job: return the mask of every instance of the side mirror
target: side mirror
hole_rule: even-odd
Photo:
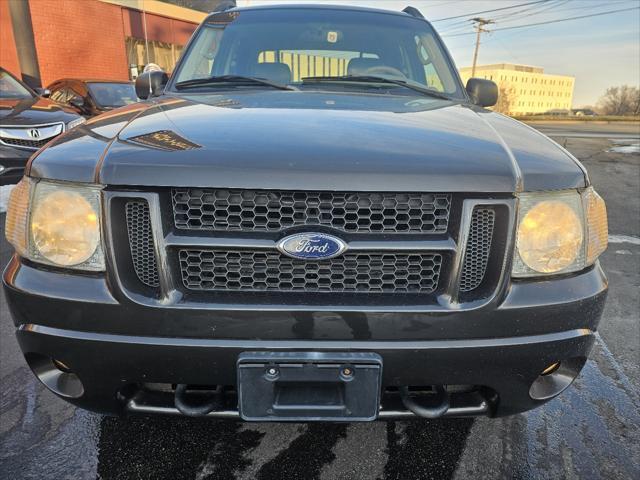
[[[42,97],[48,98],[51,94],[51,92],[49,89],[43,88],[36,88],[34,89],[36,93],[36,94]]]
[[[483,107],[487,107],[495,105],[498,99],[498,86],[492,81],[484,79],[474,78],[470,78],[467,83],[466,89],[473,103]]]
[[[141,99],[147,99],[151,97],[158,96],[162,94],[164,88],[168,81],[168,76],[165,72],[159,71],[149,71],[142,74],[136,78],[135,87],[136,95]]]
[[[69,100],[69,104],[73,107],[78,108],[76,109],[81,109],[84,107],[85,103],[84,99],[82,97],[78,96],[74,96]]]

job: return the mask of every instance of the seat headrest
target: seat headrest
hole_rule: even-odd
[[[283,63],[259,63],[254,68],[253,76],[265,79],[282,84],[290,84],[292,76],[289,66]]]
[[[372,58],[354,58],[349,61],[347,69],[347,75],[366,75],[368,70],[374,67],[381,66],[385,65],[380,59]]]

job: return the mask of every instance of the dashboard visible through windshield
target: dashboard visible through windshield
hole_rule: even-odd
[[[375,78],[388,79],[442,94],[454,99],[464,99],[463,90],[454,67],[435,32],[426,21],[408,16],[373,12],[301,8],[297,9],[266,9],[220,13],[210,17],[200,29],[181,62],[174,77],[174,86],[212,77],[244,76],[269,80],[280,85],[292,85],[301,88],[329,88],[330,84],[346,81],[359,84],[356,88],[369,88]],[[221,88],[225,82],[203,83],[201,88]],[[368,80],[365,85],[357,78]],[[385,85],[389,88],[398,88],[393,85]]]

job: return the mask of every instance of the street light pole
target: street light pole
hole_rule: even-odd
[[[470,20],[475,23],[476,33],[477,33],[472,68],[471,77],[475,77],[476,68],[481,36],[482,33],[490,31],[483,28],[486,25],[494,23],[492,20],[489,20],[477,17]]]

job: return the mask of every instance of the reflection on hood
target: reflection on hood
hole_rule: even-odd
[[[22,113],[32,108],[38,101],[38,97],[26,97],[26,98],[7,101],[3,101],[0,105],[0,109],[5,110],[10,110],[12,111],[2,118],[6,119],[10,119],[18,116]]]
[[[201,145],[191,142],[170,130],[161,130],[153,132],[129,138],[128,141],[140,145],[165,151],[172,151],[189,150],[201,148]]]

